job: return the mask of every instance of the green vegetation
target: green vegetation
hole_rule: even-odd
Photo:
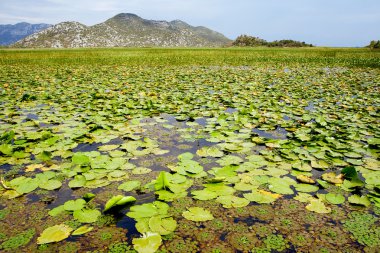
[[[0,65],[26,64],[55,67],[52,73],[57,74],[66,66],[86,66],[90,65],[95,66],[113,65],[134,66],[195,66],[242,66],[262,64],[273,66],[294,66],[300,64],[304,64],[316,66],[330,66],[367,67],[380,68],[380,53],[377,51],[370,51],[367,49],[343,49],[321,48],[259,48],[255,49],[247,48],[203,49],[152,49],[148,48],[144,49],[127,49],[123,48],[105,49],[63,49],[59,50],[45,49],[36,50],[22,49],[0,50]]]
[[[24,251],[33,252],[39,249],[53,252],[65,249],[72,251],[103,250],[149,252],[236,252],[260,252],[293,250],[317,252],[338,247],[344,252],[357,252],[378,247],[378,218],[380,198],[379,149],[380,145],[379,112],[379,55],[377,51],[366,49],[244,49],[231,48],[227,49],[166,49],[2,50],[0,61],[0,199],[0,244],[8,249],[12,245],[22,245]],[[21,243],[6,243],[26,227],[38,233]]]
[[[260,38],[246,35],[240,35],[236,40],[232,42],[233,47],[234,46],[247,47],[258,47],[262,46],[271,47],[313,47],[313,45],[311,44],[306,44],[305,42],[301,42],[292,40],[281,40],[277,41],[269,42]]]
[[[380,49],[380,40],[375,41],[374,39],[373,41],[371,41],[369,45],[366,47],[369,47],[371,49]]]
[[[378,219],[372,215],[367,213],[353,212],[349,216],[349,218],[344,223],[344,228],[351,232],[357,241],[361,244],[374,248],[380,246],[380,228],[378,224]]]
[[[35,229],[29,229],[24,232],[22,232],[12,237],[5,241],[0,245],[0,249],[6,251],[13,252],[21,247],[25,246],[26,245],[31,241],[35,234]]]

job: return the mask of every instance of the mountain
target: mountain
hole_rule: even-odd
[[[38,32],[51,26],[52,25],[46,24],[32,24],[24,22],[20,23],[18,23],[14,25],[0,25],[0,46],[9,45],[34,33]]]
[[[102,23],[92,26],[86,26],[77,22],[63,22],[31,35],[19,41],[12,46],[17,47],[50,48],[68,48],[91,47],[211,47],[222,46],[230,42],[224,35],[202,26],[194,27],[180,20],[175,20],[170,22],[164,21],[146,20],[134,14],[126,13],[121,13],[109,19]]]

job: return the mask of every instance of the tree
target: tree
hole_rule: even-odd
[[[371,49],[380,49],[380,40],[375,41],[374,39],[373,41],[371,41],[369,45],[366,47],[369,47]]]

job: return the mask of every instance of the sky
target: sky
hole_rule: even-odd
[[[222,33],[230,39],[234,39],[241,34],[245,34],[262,38],[269,41],[284,39],[293,39],[319,46],[346,47],[360,47],[368,45],[371,40],[380,40],[380,0],[106,0],[0,0],[0,24],[14,24],[20,22],[56,24],[65,21],[77,21],[87,25],[92,25],[103,22],[119,13],[133,13],[145,19],[169,21],[179,19],[195,26],[204,26]]]

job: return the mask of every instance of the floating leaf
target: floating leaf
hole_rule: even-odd
[[[245,198],[250,201],[262,204],[266,204],[271,203],[275,201],[283,195],[277,194],[276,194],[262,190],[258,190],[260,191],[253,191],[250,193],[243,194],[244,198]]]
[[[97,221],[101,214],[101,212],[97,210],[83,209],[81,210],[75,210],[73,213],[74,218],[83,223],[93,223]]]
[[[329,213],[331,212],[331,208],[325,206],[323,202],[319,199],[312,199],[308,205],[306,207],[307,210],[319,213]]]
[[[187,209],[189,210],[182,213],[182,216],[188,220],[195,221],[204,221],[213,220],[214,218],[212,214],[207,210],[204,209],[200,207],[190,207]]]
[[[341,175],[337,175],[333,172],[328,172],[330,173],[326,173],[322,175],[322,179],[326,181],[327,182],[334,184],[342,184],[343,182],[342,177],[341,179]]]
[[[216,202],[218,202],[222,204],[224,208],[240,207],[244,207],[248,205],[250,201],[244,198],[240,198],[235,196],[229,195],[225,195],[227,196],[219,196],[216,200]]]
[[[59,205],[61,206],[58,206],[49,211],[48,214],[53,217],[54,217],[60,214],[65,211],[64,205]]]
[[[294,186],[297,191],[300,192],[304,192],[306,193],[311,192],[315,192],[319,190],[319,187],[314,185],[306,184],[297,184]]]
[[[4,144],[0,145],[0,153],[5,154],[3,155],[8,155],[8,156],[12,155],[13,151],[13,149],[12,145],[8,144]]]
[[[71,233],[73,234],[71,235],[78,236],[76,235],[81,235],[89,232],[93,230],[93,227],[90,227],[86,225],[80,227]]]
[[[296,194],[298,195],[294,197],[294,199],[303,203],[305,203],[310,202],[313,198],[313,196],[309,194],[300,192],[301,193]]]
[[[369,200],[367,196],[360,196],[355,194],[355,195],[350,196],[348,199],[349,203],[356,205],[359,205],[367,207],[370,206],[371,202]]]
[[[268,188],[272,191],[276,193],[283,194],[294,194],[293,190],[290,187],[290,183],[282,178],[270,178],[268,181],[269,185]]]
[[[43,161],[48,161],[52,159],[52,153],[47,151],[44,151],[42,152],[36,156],[37,159]]]
[[[177,226],[177,222],[171,217],[167,217],[158,215],[159,216],[154,216],[149,219],[149,225],[150,231],[158,233],[161,235],[167,235],[171,233],[175,230]]]
[[[296,177],[298,181],[302,182],[303,183],[311,184],[315,184],[315,181],[311,178],[305,175],[301,175],[303,174],[299,175]]]
[[[126,214],[127,216],[135,219],[151,217],[157,215],[166,215],[169,208],[169,205],[165,203],[158,201],[156,201],[152,203],[148,203],[140,205],[136,205],[131,207],[129,212]]]
[[[216,162],[222,166],[233,165],[238,165],[243,162],[243,159],[237,156],[230,155],[226,155],[228,156],[225,156],[221,159],[220,159]]]
[[[85,186],[86,182],[87,182],[86,178],[82,175],[78,175],[74,177],[74,179],[69,182],[68,185],[71,188],[79,188]]]
[[[138,167],[132,170],[132,174],[140,175],[143,174],[147,174],[151,172],[152,170],[148,168],[140,167]]]
[[[120,185],[119,185],[118,189],[121,190],[128,191],[126,192],[130,191],[134,191],[133,190],[140,187],[141,183],[140,181],[129,181],[124,183]]]
[[[37,244],[45,244],[49,243],[62,241],[70,236],[70,234],[73,230],[72,228],[66,225],[62,224],[58,225],[56,225],[48,228],[43,231],[41,235],[37,239]]]
[[[325,195],[326,200],[330,203],[332,204],[336,204],[336,205],[344,203],[345,199],[345,197],[344,196],[340,194],[329,193]]]
[[[83,199],[78,199],[76,200],[70,200],[64,203],[64,210],[71,211],[80,210],[85,207],[86,201]]]
[[[203,189],[205,190],[192,191],[191,194],[195,196],[193,196],[194,199],[203,200],[209,200],[214,199],[219,196],[218,195],[216,192],[208,190],[209,189]]]
[[[37,179],[32,179],[28,178],[25,180],[16,187],[15,189],[18,193],[23,194],[29,193],[33,191],[39,187],[39,183]]]
[[[88,163],[90,162],[90,158],[87,156],[83,154],[77,153],[75,153],[72,158],[72,163],[79,165],[89,164]]]
[[[213,157],[218,158],[223,156],[224,155],[223,151],[220,150],[216,147],[203,147],[197,151],[197,155],[201,156],[202,157]]]
[[[109,199],[105,205],[104,212],[110,209],[115,206],[121,206],[126,204],[129,203],[136,201],[136,198],[135,198],[131,196],[127,196],[117,195],[118,196],[113,196],[110,200]]]
[[[157,233],[149,232],[148,232],[144,234],[142,238],[134,238],[132,242],[134,246],[134,249],[139,253],[152,253],[156,252],[162,243],[161,235]]]
[[[42,181],[39,185],[40,188],[47,190],[54,190],[59,188],[63,185],[62,184],[60,181],[53,179],[43,182]]]

